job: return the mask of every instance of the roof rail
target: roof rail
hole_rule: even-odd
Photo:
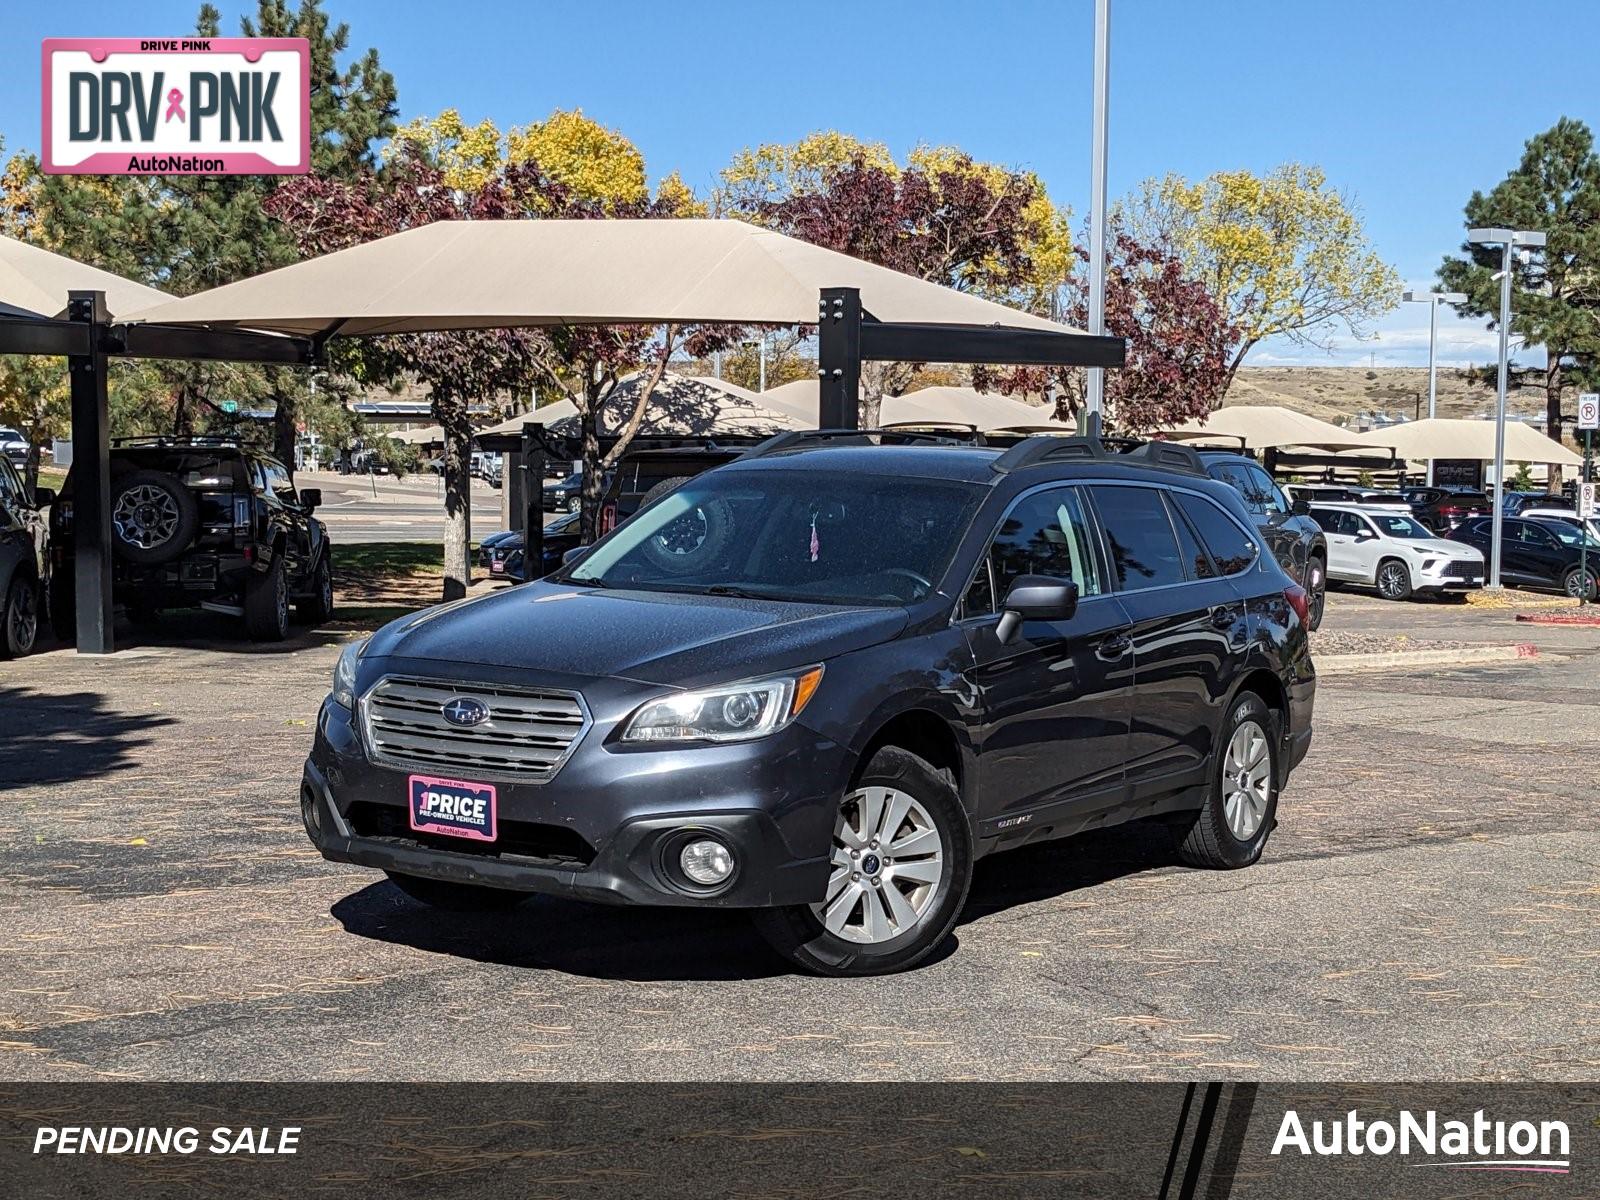
[[[216,435],[143,435],[118,437],[110,439],[111,446],[186,446],[237,447],[241,445],[240,440],[237,436]]]
[[[745,459],[752,459],[786,451],[838,444],[869,446],[891,444],[915,444],[945,446],[983,445],[982,436],[974,430],[964,436],[959,436],[951,432],[935,433],[909,429],[878,428],[874,429],[839,429],[793,430],[778,434],[754,446],[741,457]]]
[[[1188,446],[1171,442],[1113,438],[1105,439],[1083,436],[1037,435],[1021,440],[993,462],[992,469],[997,473],[1003,474],[1038,465],[1077,461],[1110,461],[1204,475],[1206,471],[1197,453]]]

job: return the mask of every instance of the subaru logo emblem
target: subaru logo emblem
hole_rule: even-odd
[[[468,697],[456,697],[442,705],[441,712],[448,723],[460,727],[471,727],[482,723],[489,718],[489,710],[481,701]]]

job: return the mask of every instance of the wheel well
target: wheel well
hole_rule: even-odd
[[[878,749],[888,745],[896,746],[917,755],[936,769],[949,771],[959,793],[962,785],[962,759],[956,736],[947,721],[932,711],[921,709],[914,709],[897,714],[882,726],[867,743],[860,758],[860,766],[864,768]]]
[[[1275,674],[1267,670],[1258,668],[1250,672],[1241,683],[1235,693],[1235,700],[1247,691],[1258,695],[1266,706],[1279,715],[1280,721],[1286,725],[1288,714],[1287,696],[1280,680]]]

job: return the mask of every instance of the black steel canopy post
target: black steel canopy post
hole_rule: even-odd
[[[862,355],[862,314],[859,288],[823,288],[820,293],[818,322],[819,428],[859,428],[859,384]]]
[[[76,649],[82,654],[106,654],[114,652],[107,362],[103,341],[108,314],[104,291],[69,291],[68,319],[83,326],[88,336],[84,352],[68,356],[71,403],[71,440],[73,451],[73,528],[75,572]]]

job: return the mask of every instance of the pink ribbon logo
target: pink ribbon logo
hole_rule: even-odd
[[[168,95],[169,104],[165,115],[164,122],[169,122],[175,117],[181,121],[186,120],[185,112],[182,106],[183,94],[179,88],[173,88]]]

